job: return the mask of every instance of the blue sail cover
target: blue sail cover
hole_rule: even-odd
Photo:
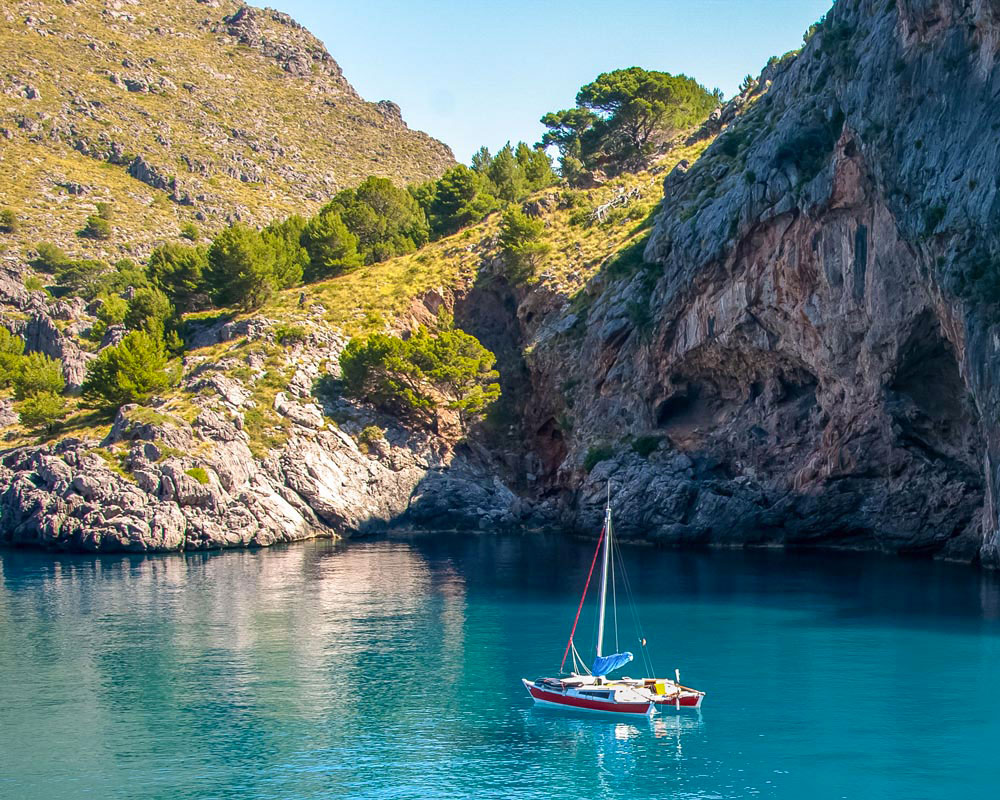
[[[592,674],[595,676],[604,676],[613,671],[623,666],[633,660],[633,655],[630,651],[621,653],[596,657],[592,667]]]

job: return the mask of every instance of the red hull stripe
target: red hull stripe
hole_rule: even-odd
[[[697,706],[701,697],[696,695],[694,696],[681,696],[679,704],[682,707],[688,707]],[[669,700],[659,701],[655,701],[657,705],[672,706],[676,706],[675,700],[671,699]]]
[[[569,696],[560,693],[544,691],[534,686],[529,686],[528,690],[532,697],[538,699],[566,706],[594,710],[628,713],[647,714],[650,707],[650,703],[625,703],[605,702]]]

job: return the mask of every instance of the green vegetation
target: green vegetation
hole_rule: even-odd
[[[434,336],[423,326],[407,339],[380,333],[352,339],[342,353],[340,361],[345,387],[349,395],[368,401],[385,410],[406,414],[428,424],[439,425],[441,406],[457,411],[463,427],[470,421],[481,416],[500,395],[494,355],[480,344],[475,337],[448,326],[447,322]]]
[[[286,346],[303,342],[308,338],[308,332],[302,325],[296,325],[280,323],[274,327],[273,332],[275,340],[280,344]]]
[[[196,242],[200,237],[199,229],[192,223],[186,223],[181,226],[180,233],[181,237],[186,239],[192,242]]]
[[[645,459],[656,450],[663,440],[663,436],[649,435],[635,438],[631,444],[633,451]]]
[[[0,328],[0,384],[12,386],[15,400],[15,407],[22,425],[39,433],[53,433],[68,413],[68,402],[62,395],[65,388],[61,362],[40,353],[23,354],[24,343],[4,328]]]
[[[797,170],[801,183],[806,183],[816,176],[826,165],[843,128],[844,114],[838,109],[829,120],[819,119],[798,129],[793,136],[780,145],[775,155],[774,162],[775,166],[780,168],[792,166]]]
[[[428,219],[433,236],[437,238],[453,234],[462,228],[478,221],[498,207],[498,200],[491,192],[491,187],[486,177],[464,165],[457,165],[446,172],[439,181],[417,187],[412,190]]]
[[[359,444],[359,449],[364,453],[368,453],[370,448],[374,446],[384,438],[385,432],[381,427],[373,425],[365,427],[358,435],[357,439]]]
[[[995,306],[1000,304],[1000,257],[983,249],[972,253],[966,259],[964,267],[958,274],[955,280],[956,292],[961,296],[973,302],[982,303]]]
[[[560,150],[562,175],[574,183],[584,169],[613,167],[617,171],[642,167],[647,164],[657,142],[671,139],[678,133],[704,119],[722,101],[719,92],[711,93],[690,77],[632,67],[601,74],[595,81],[582,87],[576,98],[576,108],[546,114],[540,120],[549,130],[542,139],[542,146],[555,145]]]
[[[154,250],[149,257],[147,268],[149,279],[153,284],[170,298],[179,311],[189,311],[204,307],[208,304],[208,295],[204,275],[208,265],[207,248],[173,243],[168,243]]]
[[[482,219],[488,214],[504,205],[519,202],[534,192],[554,184],[557,180],[548,157],[542,149],[532,148],[520,141],[515,148],[508,143],[493,157],[484,146],[473,158],[473,166],[458,165],[447,171],[438,181],[411,188],[411,192],[424,211],[428,220],[432,239],[447,236]]]
[[[296,268],[278,258],[272,243],[259,232],[238,222],[223,231],[213,242],[208,252],[208,266],[204,274],[205,282],[217,304],[221,306],[236,306],[246,310],[256,309],[263,305],[275,291],[295,285],[302,279],[301,266]]]
[[[25,275],[23,282],[24,287],[29,291],[46,291],[44,283],[37,275]]]
[[[65,385],[61,361],[49,357],[41,353],[35,352],[21,357],[11,378],[15,399],[19,401],[45,393],[59,394],[63,392]]]
[[[337,275],[353,267],[361,265],[362,260],[358,250],[358,237],[349,230],[338,212],[334,209],[327,208],[316,215],[304,227],[301,239],[309,259],[309,264],[306,276],[308,280],[316,280]]]
[[[543,240],[544,222],[539,219],[533,219],[524,214],[520,209],[513,207],[504,212],[500,225],[499,240],[501,252],[504,258],[508,278],[513,284],[521,283],[531,277],[540,263],[551,250],[551,246]]]
[[[84,228],[79,233],[80,236],[97,240],[109,240],[112,234],[112,229],[109,221],[105,218],[99,215],[88,215]]]
[[[598,463],[608,460],[614,457],[614,449],[610,446],[604,445],[590,447],[584,459],[583,466],[586,472],[590,473]]]
[[[168,324],[173,323],[174,311],[172,304],[164,293],[154,288],[142,288],[135,291],[132,299],[128,301],[123,323],[128,329],[138,331],[145,331],[158,340],[164,339]]]
[[[118,345],[105,348],[89,363],[85,380],[82,387],[83,402],[93,407],[112,412],[126,403],[145,403],[156,393],[167,389],[173,381],[167,370],[167,357],[163,343],[144,331],[131,331]]]
[[[120,452],[116,453],[102,447],[93,448],[91,452],[101,458],[112,471],[129,481],[134,483],[136,479],[134,474],[127,469],[127,454]]]
[[[9,234],[17,233],[19,229],[19,221],[15,212],[9,208],[0,209],[0,233]]]
[[[59,247],[49,242],[42,242],[36,245],[36,257],[33,264],[40,269],[53,274],[62,266],[70,262],[70,257]]]
[[[16,336],[5,327],[0,326],[0,388],[6,388],[10,386],[19,369],[25,347],[24,340],[20,337]]]
[[[44,391],[26,398],[16,406],[20,423],[26,428],[45,434],[52,434],[60,427],[68,412],[68,402],[66,398],[54,392]]]
[[[424,211],[410,192],[395,187],[388,179],[371,176],[354,189],[340,191],[321,212],[336,212],[347,228],[357,239],[357,252],[364,264],[371,264],[413,251],[428,241],[430,233]]]
[[[210,481],[207,471],[201,467],[194,467],[185,471],[185,474],[192,478],[202,485],[208,485]]]

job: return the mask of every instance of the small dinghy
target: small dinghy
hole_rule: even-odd
[[[617,595],[615,579],[613,531],[609,489],[604,524],[597,545],[560,667],[561,678],[548,677],[535,680],[521,679],[536,704],[558,708],[636,715],[651,715],[656,709],[673,710],[700,708],[704,696],[703,692],[681,685],[679,671],[675,670],[675,679],[647,678],[608,678],[609,674],[620,669],[633,660],[633,653],[626,651],[603,656],[609,577],[612,588],[613,618],[615,622],[615,639],[617,644]],[[575,649],[574,638],[598,557],[602,560],[597,628],[596,655],[589,670]],[[637,630],[644,663],[649,664],[646,648],[646,639]],[[574,669],[567,675],[562,671],[571,655]],[[627,578],[619,565],[627,595],[629,593]]]

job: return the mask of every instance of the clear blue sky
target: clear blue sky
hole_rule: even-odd
[[[287,12],[321,38],[352,84],[366,100],[390,99],[398,103],[408,124],[446,142],[465,163],[482,143],[495,152],[506,140],[536,142],[544,131],[538,120],[545,112],[573,106],[576,90],[602,72],[633,65],[692,76],[710,89],[720,87],[729,98],[747,73],[758,74],[769,57],[799,47],[804,30],[828,10],[832,0],[623,0],[601,3],[590,0],[509,0],[505,2],[388,0],[267,0],[267,4]]]

